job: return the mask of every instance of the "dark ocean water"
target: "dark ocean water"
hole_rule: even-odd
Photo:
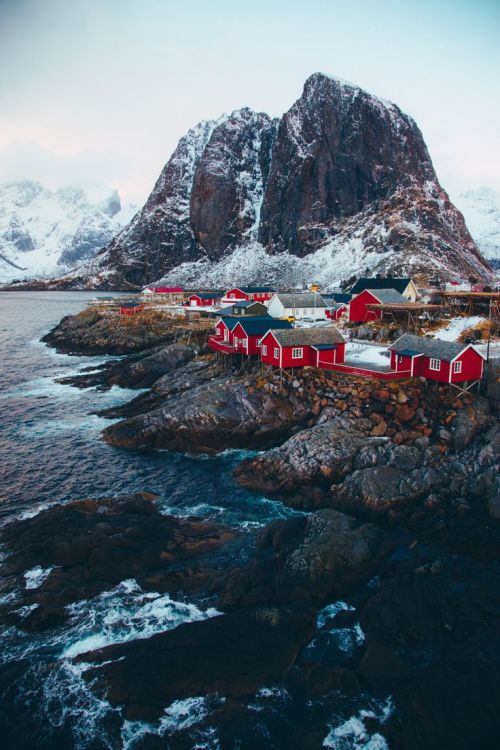
[[[259,526],[293,513],[280,503],[245,491],[232,481],[232,469],[246,455],[244,451],[227,452],[218,457],[196,458],[166,452],[130,452],[114,448],[100,441],[100,431],[109,421],[91,415],[91,411],[119,404],[137,395],[137,391],[115,388],[105,393],[56,384],[55,379],[106,361],[105,357],[76,357],[57,354],[38,340],[65,315],[81,311],[92,294],[65,292],[46,293],[0,293],[0,523],[38,512],[49,505],[74,499],[145,490],[159,494],[161,509],[169,513],[207,517],[239,527]],[[165,716],[156,724],[122,721],[119,712],[94,696],[81,677],[84,666],[75,667],[69,658],[96,647],[149,636],[188,621],[212,616],[216,611],[163,595],[142,592],[134,580],[124,580],[119,586],[94,599],[72,606],[69,625],[40,635],[26,634],[13,627],[2,633],[0,643],[0,663],[26,661],[17,683],[8,688],[8,699],[0,703],[0,722],[15,722],[9,731],[9,746],[0,742],[1,748],[64,748],[134,750],[150,735],[163,747],[220,748],[217,725],[203,731],[198,728],[224,700],[202,696],[165,706]],[[383,716],[389,704],[366,695],[338,706],[334,701],[297,703],[280,686],[270,686],[255,696],[249,710],[255,718],[255,742],[241,746],[236,739],[234,747],[286,747],[279,739],[286,727],[321,721],[325,723],[325,748],[384,750],[388,747],[380,735],[369,735],[362,720],[365,715]],[[359,628],[346,629],[324,636],[308,648],[349,652],[363,636]],[[26,572],[26,586],[36,587],[47,572],[37,568]],[[326,614],[348,605],[332,603]],[[203,503],[198,499],[202,487]]]

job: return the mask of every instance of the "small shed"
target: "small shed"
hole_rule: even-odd
[[[187,298],[183,304],[192,307],[211,307],[219,304],[222,295],[222,291],[210,291],[206,292],[196,292],[187,297]]]

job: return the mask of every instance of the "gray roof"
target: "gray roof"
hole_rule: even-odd
[[[410,304],[408,300],[404,296],[394,289],[390,288],[384,289],[368,289],[362,291],[367,291],[374,295],[380,302],[382,304],[403,304],[407,305]]]
[[[275,330],[271,329],[276,340],[283,346],[298,346],[345,343],[345,340],[341,334],[335,326],[330,326],[319,328],[302,328],[286,330]]]
[[[451,361],[465,349],[467,348],[467,344],[446,341],[436,338],[426,338],[411,334],[403,334],[398,340],[389,347],[389,350],[397,352],[410,351],[416,354],[423,354],[430,357],[447,361]]]
[[[299,293],[295,294],[291,293],[285,293],[276,295],[285,308],[323,308],[328,307],[319,293],[316,294],[312,293]]]

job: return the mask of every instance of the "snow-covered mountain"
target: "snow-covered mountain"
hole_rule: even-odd
[[[110,188],[96,185],[70,186],[52,191],[34,181],[24,180],[0,184],[0,282],[7,282],[17,279],[47,278],[65,273],[83,260],[93,257],[97,251],[107,244],[132,217],[137,210],[135,206],[122,207],[118,193]]]
[[[181,139],[142,210],[97,256],[62,282],[69,286],[115,289],[137,287],[159,280],[194,285],[224,286],[239,280],[283,285],[315,280],[327,286],[359,274],[388,273],[491,280],[492,272],[467,230],[463,217],[440,186],[420,130],[414,121],[393,104],[384,101],[350,83],[317,73],[306,81],[301,96],[281,118],[275,119],[244,107],[214,121],[200,123]]]
[[[458,196],[455,202],[464,215],[467,226],[476,243],[484,256],[494,268],[500,269],[500,194],[492,189],[485,186],[465,191]]]

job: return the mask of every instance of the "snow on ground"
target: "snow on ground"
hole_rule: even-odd
[[[465,330],[475,326],[486,320],[484,317],[478,316],[474,316],[470,317],[459,317],[450,319],[446,327],[433,332],[430,335],[445,341],[457,341],[459,337]]]
[[[387,347],[355,342],[350,342],[346,344],[345,356],[345,360],[351,362],[368,363],[381,366],[390,364],[390,356],[388,356]]]

